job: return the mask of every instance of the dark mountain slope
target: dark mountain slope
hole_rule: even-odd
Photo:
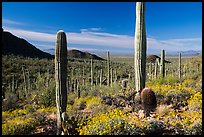
[[[24,56],[24,57],[39,58],[46,58],[50,59],[55,57],[54,56],[48,53],[42,51],[31,44],[25,40],[17,37],[12,34],[9,32],[3,31],[3,28],[2,30],[2,55],[6,55],[10,54]]]
[[[84,52],[77,50],[73,49],[75,50],[68,50],[68,57],[75,58],[90,59],[100,60],[104,60],[104,59],[94,54],[88,53],[89,52]]]

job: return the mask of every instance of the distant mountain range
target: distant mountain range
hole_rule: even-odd
[[[10,54],[24,56],[24,57],[39,58],[46,58],[50,59],[54,58],[54,55],[52,55],[49,53],[42,51],[31,44],[25,40],[16,36],[15,36],[9,32],[3,31],[3,27],[2,30],[2,55],[6,55]],[[83,52],[78,50],[68,50],[68,57],[75,58],[91,59],[100,60],[104,60],[104,59],[94,54],[92,54],[87,52]],[[54,49],[52,49],[51,50],[54,54]]]

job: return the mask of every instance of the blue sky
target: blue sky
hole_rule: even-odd
[[[12,33],[17,36],[25,39],[41,50],[48,51],[48,49],[54,49],[57,31],[62,29],[66,32],[68,41],[68,49],[77,49],[94,53],[106,53],[107,50],[114,54],[134,54],[134,40],[136,11],[135,10],[135,2],[2,2],[2,25],[3,29]],[[146,16],[147,50],[147,54],[156,53],[156,54],[160,53],[161,49],[165,49],[167,54],[173,52],[192,50],[202,50],[202,2],[146,2]]]

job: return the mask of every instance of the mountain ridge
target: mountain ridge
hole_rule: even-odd
[[[22,38],[20,38],[7,31],[4,31],[2,27],[2,55],[7,55],[9,54],[18,55],[26,57],[37,58],[43,58],[54,59],[54,55],[51,54],[43,51],[37,48],[33,45],[24,39]],[[91,59],[100,60],[106,60],[94,54],[86,52],[83,52],[79,50],[73,49],[75,50],[69,50],[67,51],[68,55],[68,57],[75,58]],[[54,49],[50,49],[53,50],[54,52]]]

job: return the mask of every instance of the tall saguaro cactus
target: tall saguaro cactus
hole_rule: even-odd
[[[160,67],[160,74],[164,79],[165,73],[165,53],[164,49],[162,49],[161,54]]]
[[[110,58],[109,51],[107,51],[107,84],[109,87],[110,83]]]
[[[136,21],[135,38],[135,43],[134,41],[135,51],[134,61],[135,71],[135,85],[136,91],[140,91],[141,90],[145,87],[146,73],[146,37],[145,20],[145,3],[143,2],[137,2],[136,5]]]
[[[67,75],[67,43],[65,31],[61,30],[57,32],[57,36],[55,48],[55,72],[56,90],[56,98],[57,116],[57,133],[58,135],[63,134],[62,123],[62,113],[65,112],[66,112],[67,100],[67,89],[66,85]]]

